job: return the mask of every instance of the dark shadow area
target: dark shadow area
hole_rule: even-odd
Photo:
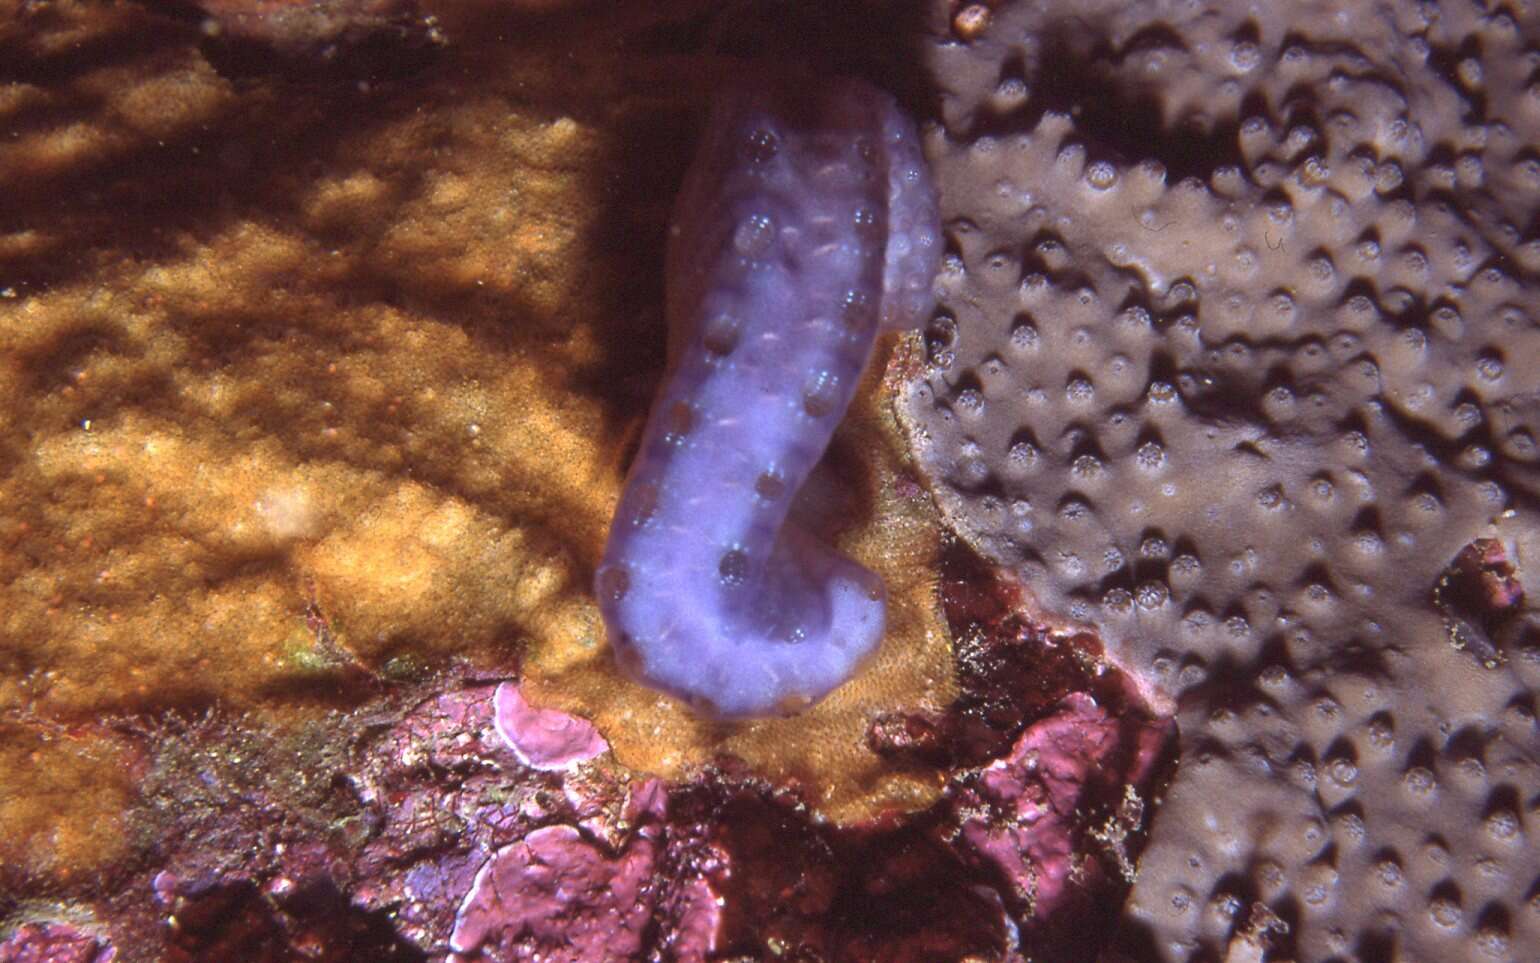
[[[238,959],[247,963],[284,963],[301,958],[325,963],[352,963],[364,960],[380,963],[419,963],[428,957],[396,934],[388,913],[361,911],[328,880],[316,880],[280,898],[262,893],[254,883],[244,882],[215,886],[179,898],[175,911],[176,924],[164,959],[170,963],[224,963]]]
[[[1116,46],[1102,35],[1085,45],[1087,26],[1068,16],[1041,38],[1037,75],[1027,78],[1032,92],[1027,108],[1004,115],[981,114],[969,136],[1000,135],[1033,130],[1045,114],[1056,113],[1076,117],[1076,129],[1085,133],[1090,159],[1109,155],[1118,162],[1154,158],[1165,166],[1170,184],[1192,176],[1206,182],[1216,169],[1229,166],[1246,169],[1237,136],[1241,118],[1272,115],[1266,104],[1255,94],[1244,100],[1236,117],[1219,118],[1204,126],[1184,124],[1167,126],[1155,92],[1118,75],[1125,61],[1150,50],[1165,49],[1186,57],[1185,40],[1164,24],[1150,25]]]

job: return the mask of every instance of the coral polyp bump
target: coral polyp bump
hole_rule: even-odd
[[[802,710],[845,681],[879,643],[885,622],[882,580],[815,537],[796,519],[795,494],[813,472],[854,392],[880,330],[913,326],[928,312],[941,243],[936,201],[914,127],[890,96],[861,81],[845,79],[823,84],[791,76],[754,76],[731,87],[716,101],[703,144],[676,205],[667,258],[671,370],[653,405],[597,574],[596,589],[612,646],[622,667],[640,681],[678,696],[706,715],[737,718]]]

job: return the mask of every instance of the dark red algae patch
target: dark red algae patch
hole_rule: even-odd
[[[728,954],[767,955],[793,960],[852,960],[917,961],[961,959],[972,954],[996,959],[1005,953],[1006,935],[1000,904],[986,887],[980,887],[955,850],[936,837],[943,818],[938,810],[868,828],[836,829],[814,824],[796,796],[752,780],[722,773],[677,792],[672,801],[676,825],[670,843],[676,857],[709,849],[720,851],[731,871],[718,885],[725,909],[718,949]]]
[[[1061,638],[1023,616],[1021,595],[960,545],[946,558],[940,589],[955,640],[963,694],[945,714],[884,716],[873,725],[868,742],[880,752],[952,765],[954,774],[944,798],[927,811],[848,828],[815,824],[794,789],[772,787],[728,766],[671,794],[669,851],[683,873],[692,860],[709,859],[725,869],[712,882],[724,905],[718,951],[798,960],[907,961],[1014,958],[1016,954],[1071,963],[1096,960],[1128,888],[1156,788],[1171,768],[1172,725],[1149,714],[1121,674],[1101,662],[1098,641],[1088,633]]]
[[[1507,546],[1499,538],[1476,538],[1458,553],[1434,588],[1434,601],[1447,620],[1452,641],[1486,663],[1495,663],[1503,657],[1504,643],[1524,632],[1523,615],[1525,596],[1516,564]]]
[[[1115,717],[1144,719],[1151,715],[1126,676],[1105,662],[1100,640],[1090,632],[1056,633],[1029,619],[1026,592],[958,542],[942,561],[941,600],[953,635],[961,696],[950,712],[954,758],[960,763],[974,763],[998,755],[1027,722],[1042,718],[1070,693],[1088,693]]]
[[[277,963],[298,959],[328,963],[368,960],[372,963],[414,963],[428,958],[418,949],[405,941],[395,932],[387,913],[366,911],[355,906],[327,879],[301,887],[281,878],[261,888],[248,879],[204,887],[173,899],[169,919],[172,933],[163,960],[167,963],[192,963],[215,960],[239,960],[245,963]]]

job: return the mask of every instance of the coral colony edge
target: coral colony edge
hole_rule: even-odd
[[[594,583],[619,665],[638,680],[676,695],[704,714],[732,718],[799,711],[847,680],[883,637],[885,592],[878,576],[840,554],[798,523],[794,503],[848,406],[879,331],[914,327],[927,317],[941,252],[937,201],[914,126],[890,96],[859,80],[756,72],[718,95],[698,154],[676,204],[667,257],[669,372],[653,405]]]

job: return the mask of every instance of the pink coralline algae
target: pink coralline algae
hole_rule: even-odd
[[[111,963],[118,958],[115,948],[110,944],[67,923],[57,922],[23,924],[16,928],[0,945],[0,963]]]
[[[481,870],[462,908],[450,944],[460,954],[492,944],[496,958],[533,957],[555,960],[625,959],[639,952],[651,910],[644,897],[655,863],[655,846],[651,839],[639,839],[618,856],[609,858],[572,826],[558,825],[536,830],[518,842],[499,851]]]
[[[1027,927],[1065,914],[1076,915],[1074,904],[1104,886],[1105,864],[1093,855],[1098,841],[1127,871],[1132,868],[1122,844],[1129,823],[1137,825],[1139,813],[1114,812],[1103,826],[1084,827],[1083,808],[1089,796],[1115,794],[1125,785],[1138,785],[1146,779],[1169,733],[1169,724],[1118,720],[1084,693],[1073,693],[1064,699],[1056,713],[1027,728],[1007,755],[985,767],[970,787],[953,798],[960,820],[962,841],[977,862],[993,866],[1011,886],[1004,898],[1024,908]]]
[[[667,801],[663,783],[650,779],[629,796],[624,812],[625,823],[640,826],[630,841],[613,856],[575,827],[564,823],[543,827],[495,853],[480,870],[459,911],[450,940],[454,963],[475,959],[573,961],[632,959],[642,952],[661,900],[671,909],[672,959],[699,960],[715,947],[720,910],[704,878],[658,880]]]
[[[497,688],[494,699],[494,720],[498,733],[524,764],[538,770],[547,771],[563,770],[577,763],[595,758],[608,750],[608,744],[589,721],[559,711],[535,708],[529,705],[516,684],[504,683]]]

